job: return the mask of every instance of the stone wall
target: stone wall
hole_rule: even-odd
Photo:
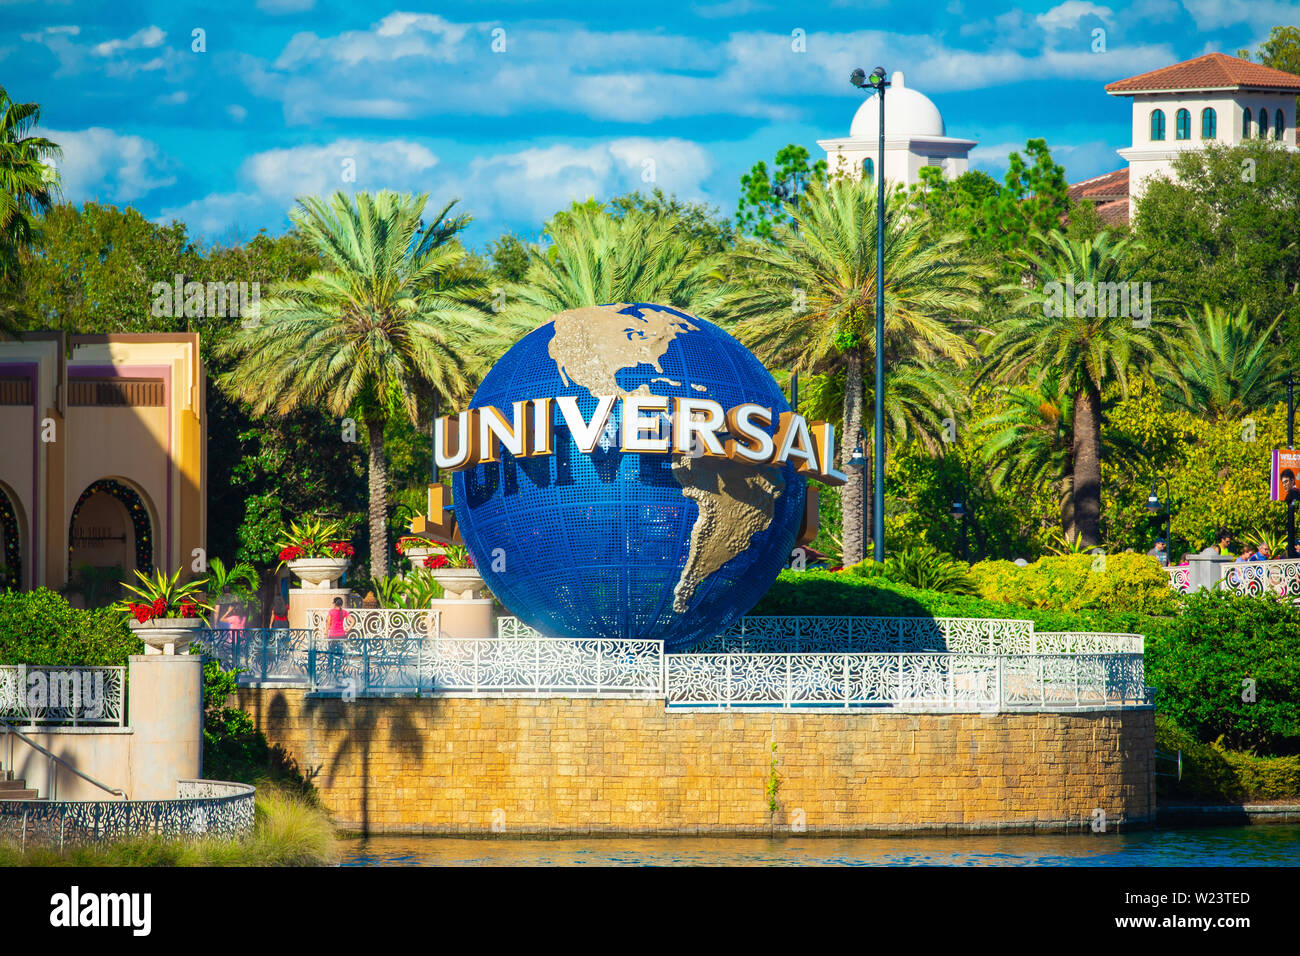
[[[746,833],[805,828],[809,833],[881,830],[1079,829],[1090,826],[1096,809],[1104,811],[1108,828],[1150,822],[1155,815],[1153,711],[1139,710],[1063,714],[935,715],[666,711],[662,700],[531,698],[315,698],[302,688],[241,688],[238,700],[274,744],[281,744],[318,788],[341,827],[366,832],[467,834],[588,833]],[[775,760],[776,811],[768,806]]]

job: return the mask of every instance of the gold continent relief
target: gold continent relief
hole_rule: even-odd
[[[683,613],[701,582],[747,549],[754,536],[769,528],[774,514],[776,498],[786,487],[778,469],[761,469],[724,459],[675,456],[671,471],[684,495],[697,503],[698,515],[692,527],[687,558],[674,592],[674,612]],[[646,363],[662,374],[662,360],[670,344],[679,334],[696,331],[698,327],[673,313],[642,306],[642,316],[619,314],[624,304],[580,308],[560,313],[553,320],[555,332],[548,348],[563,382],[583,386],[593,395],[629,395],[616,381],[617,372]],[[655,394],[643,383],[634,394]],[[704,387],[692,385],[699,392]]]

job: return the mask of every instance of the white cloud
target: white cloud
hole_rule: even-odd
[[[160,46],[166,37],[166,33],[158,27],[152,25],[139,31],[125,39],[114,39],[97,44],[93,47],[93,51],[97,56],[108,57],[127,50],[146,49]]]
[[[585,145],[557,144],[480,157],[459,168],[450,168],[426,145],[404,140],[370,141],[343,139],[327,144],[269,150],[249,157],[240,167],[237,191],[214,194],[161,212],[160,220],[180,219],[199,232],[216,236],[236,228],[273,223],[303,195],[326,195],[340,189],[347,191],[391,189],[414,193],[431,193],[430,203],[442,204],[455,197],[478,218],[539,223],[574,200],[601,198],[636,190],[650,191],[657,186],[684,199],[704,198],[700,186],[715,168],[711,152],[699,144],[675,138],[628,137]],[[355,162],[355,182],[343,181],[346,160]]]
[[[1252,0],[1248,3],[1225,3],[1220,0],[1182,0],[1183,6],[1193,18],[1199,31],[1209,31],[1244,23],[1256,30],[1266,32],[1270,26],[1277,24],[1294,23],[1300,18],[1300,4],[1286,0]]]
[[[242,123],[247,116],[247,109],[241,105],[235,104],[231,104],[226,107],[227,115],[236,122]]]
[[[176,91],[170,94],[158,97],[155,101],[157,105],[182,105],[188,102],[189,96],[187,92],[183,91]]]
[[[176,178],[168,174],[171,164],[154,142],[135,135],[124,135],[99,126],[78,131],[42,130],[41,134],[61,146],[64,158],[55,165],[59,168],[65,197],[70,201],[101,200],[116,202],[130,202],[153,190],[173,184]]]
[[[1112,26],[1113,14],[1111,8],[1097,5],[1086,0],[1066,0],[1064,2],[1035,17],[1035,21],[1046,31],[1051,32],[1076,29],[1084,18],[1096,18],[1102,20],[1108,26]]]

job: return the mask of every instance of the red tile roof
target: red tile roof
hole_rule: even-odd
[[[1128,167],[1068,186],[1068,197],[1071,202],[1090,201],[1094,204],[1101,222],[1107,227],[1128,225],[1129,219],[1129,172]]]
[[[1173,90],[1226,89],[1257,89],[1300,92],[1300,76],[1221,53],[1210,53],[1193,59],[1108,84],[1105,88],[1108,93],[1122,95]]]
[[[1096,202],[1118,199],[1127,199],[1129,195],[1129,170],[1126,168],[1089,179],[1069,186],[1068,197],[1073,203],[1086,199]]]

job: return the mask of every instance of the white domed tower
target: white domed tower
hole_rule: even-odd
[[[947,137],[942,117],[934,103],[925,95],[906,86],[903,72],[899,71],[893,74],[885,99],[884,173],[887,181],[909,185],[919,182],[921,167],[932,166],[941,168],[946,179],[955,178],[968,170],[968,151],[976,145],[976,141]],[[874,178],[878,156],[879,93],[874,93],[858,107],[847,138],[822,140],[817,143],[826,151],[828,167],[832,175],[841,170],[855,176],[867,174]]]

